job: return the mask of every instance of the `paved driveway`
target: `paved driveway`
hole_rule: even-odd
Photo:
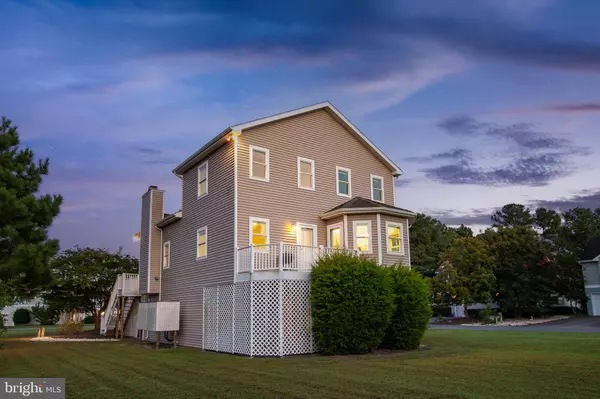
[[[578,317],[574,318],[541,324],[537,325],[508,327],[484,326],[472,326],[446,325],[434,324],[430,325],[430,329],[475,330],[508,331],[550,332],[566,332],[589,333],[600,333],[600,317]]]

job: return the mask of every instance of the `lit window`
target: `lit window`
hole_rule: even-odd
[[[257,247],[257,249],[266,249],[265,245],[269,245],[269,223],[268,219],[250,218],[250,229],[251,227],[250,238],[251,244]]]
[[[328,247],[333,248],[341,248],[342,246],[342,236],[341,238],[342,228],[340,227],[331,227],[330,229],[329,227]]]
[[[360,252],[367,253],[371,253],[371,221],[353,221],[354,233],[354,248]]]
[[[383,178],[378,176],[371,175],[371,185],[372,197],[371,199],[376,201],[383,202],[384,200],[384,195]]]
[[[207,163],[205,162],[198,167],[198,197],[201,197],[207,194],[208,186],[208,178]]]
[[[400,255],[404,254],[403,235],[403,225],[399,223],[386,222],[387,248],[387,252],[391,254],[398,254]]]
[[[207,257],[207,227],[204,227],[197,230],[197,259]]]
[[[269,181],[269,150],[260,147],[250,146],[250,177],[254,179],[258,180]]]
[[[350,197],[351,195],[351,187],[350,185],[351,173],[350,169],[342,168],[337,166],[337,193],[338,195]]]
[[[166,269],[170,267],[170,241],[168,241],[164,243],[163,248],[163,269]]]
[[[313,160],[298,157],[298,186],[305,189],[314,190],[315,188],[315,164]]]

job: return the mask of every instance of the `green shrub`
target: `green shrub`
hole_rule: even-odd
[[[0,339],[4,331],[6,331],[6,329],[4,325],[4,316],[1,312],[0,315]],[[0,342],[0,349],[4,348],[3,347],[3,343]]]
[[[59,334],[69,338],[78,335],[83,329],[83,323],[79,322],[75,322],[70,320],[65,320],[60,326],[58,330]]]
[[[27,324],[31,322],[31,315],[29,310],[24,308],[19,308],[14,312],[13,317],[13,321],[15,325],[20,324]]]
[[[344,254],[336,254],[319,260],[312,273],[311,296],[311,308],[313,320],[313,331],[316,343],[321,352],[328,354],[345,354],[366,353],[378,348],[393,310],[393,295],[389,273],[373,261]]]
[[[58,321],[60,312],[52,307],[48,306],[37,305],[32,307],[31,313],[36,320],[42,325],[54,325]]]
[[[418,349],[431,317],[432,313],[429,301],[430,290],[428,282],[417,272],[412,270],[404,266],[399,265],[387,268],[392,280],[394,295],[394,300],[395,308],[387,328],[381,347],[391,349]]]
[[[89,315],[85,317],[83,321],[84,324],[95,324],[95,317],[93,315]]]

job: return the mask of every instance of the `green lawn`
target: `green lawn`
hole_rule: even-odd
[[[578,398],[598,397],[600,390],[600,334],[540,333],[434,330],[427,333],[425,342],[431,350],[388,356],[327,357],[317,356],[257,359],[214,353],[204,353],[196,349],[183,348],[155,351],[140,346],[134,340],[115,343],[36,343],[18,339],[4,340],[5,346],[0,352],[0,377],[67,377],[67,397],[98,398],[273,397],[307,398],[318,397],[337,398],[360,397],[421,398]]]
[[[57,333],[59,326],[55,325],[46,326],[36,325],[26,325],[24,326],[8,327],[6,331],[2,334],[2,338],[27,337],[33,337],[37,336],[37,332],[40,327],[45,327],[45,335],[48,336],[54,335]],[[93,329],[94,325],[92,324],[87,324],[82,328],[85,330],[89,330]]]

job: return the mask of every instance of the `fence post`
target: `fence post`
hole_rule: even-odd
[[[254,288],[252,279],[254,270],[254,246],[255,245],[251,244],[249,249],[250,255],[250,269],[249,273],[250,295],[250,347],[249,349],[251,359],[254,353],[253,349],[254,321]]]

